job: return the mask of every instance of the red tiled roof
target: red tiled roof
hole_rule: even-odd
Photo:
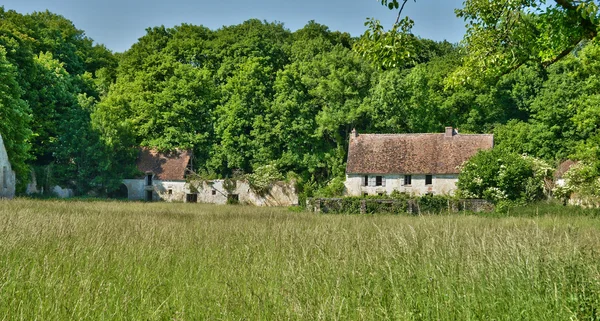
[[[565,173],[574,165],[578,163],[577,162],[569,159],[561,163],[556,170],[554,174],[554,177],[557,178],[562,178]]]
[[[191,152],[187,151],[176,151],[169,153],[160,153],[155,150],[144,148],[142,148],[139,153],[136,165],[139,171],[146,173],[151,172],[155,175],[155,179],[162,180],[185,180],[186,169],[191,158]]]
[[[493,135],[483,134],[455,134],[451,136],[443,134],[369,134],[351,135],[349,146],[349,151],[346,172],[350,174],[459,174],[459,166],[473,156],[480,150],[493,148]]]

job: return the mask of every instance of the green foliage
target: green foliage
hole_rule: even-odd
[[[506,201],[518,201],[531,202],[543,198],[545,194],[545,180],[550,178],[553,170],[548,164],[532,157],[524,156],[498,148],[486,151],[481,151],[464,164],[463,164],[457,185],[463,197],[472,198],[482,198],[495,202]]]
[[[16,172],[20,190],[24,187],[24,183],[28,181],[28,167],[27,162],[30,157],[29,150],[31,146],[30,141],[31,134],[30,125],[30,110],[26,102],[21,99],[22,90],[16,80],[17,74],[17,69],[6,60],[6,50],[0,45],[0,80],[0,131],[12,168]]]
[[[557,1],[540,6],[544,1],[466,1],[458,14],[469,22],[466,40],[461,46],[421,39],[411,34],[412,21],[401,13],[407,1],[380,1],[399,16],[388,31],[377,20],[367,20],[368,29],[359,40],[312,21],[293,33],[280,24],[253,19],[215,30],[189,24],[151,28],[125,53],[116,55],[91,40],[68,19],[46,11],[27,15],[0,8],[0,44],[5,50],[5,62],[0,61],[0,70],[8,87],[0,113],[12,122],[0,125],[21,183],[28,180],[27,166],[52,167],[55,182],[83,194],[93,190],[102,194],[118,187],[121,178],[134,176],[137,148],[144,146],[162,150],[193,149],[195,171],[213,173],[215,177],[231,177],[238,169],[248,174],[270,163],[281,173],[295,172],[302,199],[317,194],[340,195],[347,156],[348,135],[354,127],[358,132],[385,133],[441,132],[446,125],[459,128],[461,133],[494,133],[496,145],[507,152],[526,154],[552,162],[572,157],[596,164],[600,158],[599,66],[600,50],[596,39],[597,8],[592,1]],[[516,199],[540,198],[540,179],[526,177]],[[489,188],[487,198],[502,198],[502,194]]]
[[[564,182],[565,182],[564,186],[557,186],[553,191],[556,198],[563,199],[567,199],[574,193],[576,193],[577,197],[581,199],[593,200],[595,204],[600,197],[600,171],[596,164],[592,164],[587,162],[579,162],[572,166],[563,176]]]
[[[456,10],[458,17],[464,18],[467,23],[467,31],[464,42],[467,55],[463,64],[453,75],[451,82],[456,85],[489,80],[516,69],[528,63],[538,64],[548,66],[565,57],[585,39],[596,39],[599,22],[598,5],[592,0],[574,1],[512,0],[488,1],[468,0],[463,3],[463,8]]]
[[[248,182],[251,189],[259,195],[263,195],[269,191],[273,184],[279,181],[283,180],[283,176],[277,169],[274,165],[265,165],[255,169],[253,173],[245,175],[245,177]]]
[[[344,177],[335,177],[329,181],[325,186],[316,191],[314,195],[317,197],[339,197],[343,196],[345,189],[344,183],[345,179]]]

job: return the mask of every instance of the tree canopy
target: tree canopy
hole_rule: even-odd
[[[390,32],[371,19],[366,33],[357,39],[311,20],[297,32],[286,29],[283,24],[254,19],[215,30],[190,24],[151,27],[128,51],[116,55],[90,39],[67,18],[48,12],[23,15],[0,7],[0,73],[3,80],[0,101],[0,129],[22,186],[27,181],[32,167],[43,184],[58,184],[75,189],[80,195],[92,191],[106,193],[117,187],[121,178],[135,175],[135,152],[141,146],[167,151],[178,149],[193,150],[195,170],[217,177],[230,177],[240,172],[251,173],[265,167],[297,178],[308,190],[331,184],[338,185],[344,175],[349,132],[394,133],[441,132],[448,125],[467,133],[493,133],[501,153],[526,154],[554,163],[567,158],[587,159],[587,164],[599,164],[598,70],[600,46],[596,38],[598,8],[593,1],[466,1],[457,14],[468,22],[468,32],[461,45],[422,39],[409,33],[412,21],[401,13],[409,1],[381,1],[398,14]]]

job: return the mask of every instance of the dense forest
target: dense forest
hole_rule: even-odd
[[[397,133],[442,132],[445,126],[457,127],[461,133],[494,133],[497,148],[510,152],[534,156],[554,165],[568,158],[595,162],[600,152],[600,45],[593,35],[579,42],[556,61],[523,61],[473,81],[462,81],[456,77],[473,66],[473,41],[459,44],[432,41],[405,34],[403,46],[410,48],[410,54],[392,61],[371,59],[377,52],[364,53],[366,40],[374,34],[368,31],[359,39],[312,21],[293,33],[280,23],[252,20],[214,30],[186,23],[172,28],[152,27],[125,53],[113,53],[102,45],[96,44],[66,18],[50,12],[22,14],[0,7],[0,130],[23,191],[33,168],[40,184],[57,184],[75,189],[78,194],[107,193],[118,186],[119,179],[135,174],[133,166],[138,148],[144,146],[162,150],[193,149],[195,171],[207,177],[229,177],[241,173],[250,173],[268,165],[283,176],[293,176],[309,189],[324,188],[344,175],[349,132],[354,128],[360,133]],[[466,6],[461,15],[469,15]]]

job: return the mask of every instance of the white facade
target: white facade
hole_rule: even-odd
[[[427,194],[442,195],[453,195],[457,188],[456,184],[458,181],[458,174],[441,174],[427,175],[423,174],[401,175],[397,174],[373,175],[347,174],[345,183],[346,195],[350,196],[375,195],[388,195],[395,191],[418,196]],[[429,175],[431,184],[427,184]]]
[[[15,172],[13,171],[1,136],[0,137],[0,198],[7,198],[11,199],[15,196],[15,192],[16,178]]]
[[[123,184],[127,187],[129,200],[159,201],[176,202],[194,202],[216,204],[227,204],[228,198],[234,198],[238,203],[259,206],[289,206],[298,204],[298,196],[295,189],[292,184],[282,183],[276,183],[268,192],[263,195],[256,194],[245,181],[236,181],[235,188],[229,192],[224,188],[224,180],[215,180],[194,184],[193,187],[188,183],[184,181],[165,181],[152,179],[149,184],[148,178],[143,179],[127,179],[123,180]]]
[[[149,185],[147,178],[144,179],[127,179],[123,180],[123,184],[127,187],[129,200],[135,200],[156,201],[161,200],[170,202],[177,201],[183,202],[186,200],[186,196],[189,191],[185,181],[175,181],[151,180]]]

